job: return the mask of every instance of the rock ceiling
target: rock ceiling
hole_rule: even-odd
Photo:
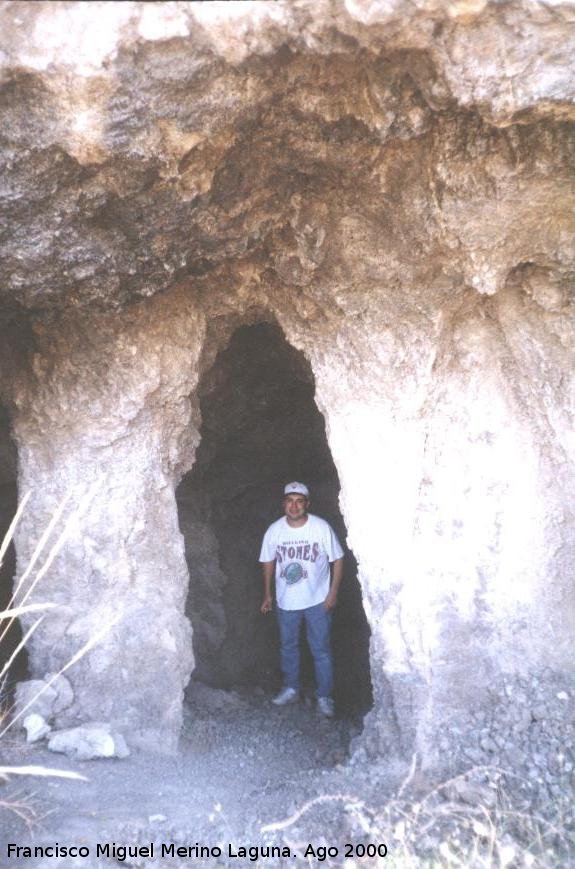
[[[563,4],[459,2],[282,1],[275,3],[3,3],[0,7],[0,102],[2,115],[0,189],[0,301],[5,313],[24,308],[35,311],[91,305],[113,309],[179,284],[204,297],[251,281],[313,296],[312,282],[353,293],[355,277],[349,261],[350,246],[374,268],[360,279],[364,287],[430,282],[445,272],[487,294],[497,292],[514,266],[528,261],[567,273],[573,264],[569,243],[573,137],[569,122],[575,78],[569,59],[575,11]]]

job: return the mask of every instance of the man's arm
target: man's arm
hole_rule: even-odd
[[[330,589],[324,603],[324,607],[328,612],[336,606],[338,593],[343,576],[344,558],[342,557],[331,562],[331,582]]]
[[[268,562],[262,562],[262,570],[264,582],[264,597],[260,609],[261,613],[264,614],[269,613],[272,609],[273,600],[272,593],[272,583],[274,575],[275,560]]]

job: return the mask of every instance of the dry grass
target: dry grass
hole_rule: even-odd
[[[393,849],[405,866],[420,866],[422,859],[440,858],[441,865],[461,869],[502,869],[508,867],[563,866],[566,854],[572,851],[573,842],[560,818],[547,819],[532,812],[518,811],[510,782],[515,777],[501,768],[476,767],[440,784],[418,799],[406,799],[399,795],[373,818],[378,828],[386,830]]]
[[[0,697],[5,696],[8,675],[16,657],[42,623],[47,612],[56,608],[52,602],[28,602],[34,590],[46,575],[71,534],[85,514],[98,488],[97,484],[92,486],[79,497],[77,505],[64,522],[62,530],[57,534],[58,525],[62,520],[66,509],[73,499],[69,495],[59,504],[34,549],[26,568],[18,580],[7,608],[0,612],[0,642],[4,639],[16,619],[23,615],[40,614],[33,622],[0,670]],[[114,624],[108,624],[88,640],[56,674],[37,693],[27,705],[14,714],[14,707],[4,708],[0,714],[0,738],[4,749],[10,732],[18,721],[59,676],[68,670],[97,645]],[[36,765],[5,765],[0,765],[0,780],[5,782],[13,776],[26,777],[42,777],[51,776],[69,779],[86,780],[86,777],[72,771],[55,769]],[[0,801],[0,808],[8,808],[29,824],[37,817],[30,795],[26,797],[13,797],[8,801]],[[29,492],[22,500],[6,534],[0,545],[0,568],[30,498]]]
[[[34,794],[27,793],[12,793],[9,800],[0,799],[0,811],[4,810],[9,811],[20,819],[27,827],[30,832],[45,815],[36,799]]]
[[[575,837],[567,822],[561,806],[553,806],[548,818],[531,811],[519,811],[510,784],[516,776],[509,772],[495,767],[477,767],[443,782],[421,794],[407,796],[417,760],[414,755],[411,771],[395,796],[381,807],[370,806],[365,800],[351,794],[323,794],[306,802],[288,818],[263,826],[260,831],[264,834],[280,835],[283,842],[304,856],[294,838],[302,840],[301,830],[305,826],[308,841],[312,841],[315,828],[332,831],[331,839],[364,844],[366,856],[355,855],[347,865],[352,866],[410,869],[449,867],[453,869],[559,869],[569,865],[575,851]],[[337,856],[312,861],[309,865],[340,866],[344,852],[340,845]],[[368,844],[376,848],[383,843],[388,847],[386,856],[369,856]],[[305,817],[315,809],[321,814],[321,821]]]

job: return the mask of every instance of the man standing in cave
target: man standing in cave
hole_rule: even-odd
[[[343,574],[343,551],[334,531],[324,519],[309,513],[309,490],[302,482],[292,482],[285,486],[283,504],[284,516],[270,525],[264,536],[260,557],[264,581],[264,596],[260,611],[265,614],[273,610],[272,581],[275,573],[277,607],[284,687],[272,701],[278,707],[297,701],[299,694],[299,640],[301,624],[305,620],[308,643],[314,660],[318,710],[327,717],[333,717],[333,667],[330,640],[331,620]]]

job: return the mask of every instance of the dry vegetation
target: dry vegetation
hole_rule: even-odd
[[[74,528],[85,513],[98,487],[94,485],[79,498],[78,503],[63,524],[62,530],[58,532],[58,527],[73,497],[68,496],[59,504],[35,548],[28,564],[15,584],[14,591],[6,609],[0,612],[0,642],[6,637],[15,620],[23,615],[34,614],[35,619],[22,638],[0,669],[0,737],[4,748],[3,755],[7,754],[6,745],[10,732],[44,691],[100,641],[103,635],[111,628],[108,624],[95,636],[90,638],[23,708],[15,710],[8,687],[10,669],[16,658],[42,622],[47,612],[56,606],[50,602],[28,602],[33,592],[46,574]],[[0,781],[6,783],[12,776],[55,777],[81,780],[85,777],[73,771],[53,769],[44,766],[1,763],[0,768]],[[19,797],[11,796],[10,800],[0,800],[0,808],[10,809],[29,824],[36,817],[32,798],[28,793]],[[30,498],[29,492],[22,500],[12,521],[0,545],[0,569],[18,524]]]
[[[414,756],[410,773],[393,798],[380,807],[352,794],[323,794],[306,802],[288,818],[261,827],[262,835],[273,835],[273,840],[287,844],[303,858],[306,851],[298,845],[305,830],[308,841],[315,836],[318,842],[320,829],[332,831],[330,840],[348,841],[356,842],[356,865],[397,867],[403,869],[446,866],[454,869],[526,869],[533,867],[556,869],[569,865],[575,851],[575,837],[572,822],[572,808],[567,799],[553,807],[548,817],[518,810],[511,772],[492,767],[475,767],[430,789],[414,788],[411,784],[417,760]],[[336,866],[342,864],[345,851],[341,843],[330,851],[326,843],[315,848],[316,857],[310,865]],[[385,854],[381,853],[381,843],[385,843]]]

